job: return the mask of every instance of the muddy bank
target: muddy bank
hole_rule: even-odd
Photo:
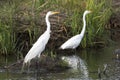
[[[23,60],[19,60],[16,62],[9,65],[5,65],[0,67],[1,70],[9,71],[10,72],[15,73],[13,72],[20,73],[30,73],[28,72],[33,73],[36,71],[36,70],[41,73],[57,72],[66,71],[64,70],[70,69],[70,66],[67,65],[69,64],[64,61],[59,58],[61,57],[57,58],[59,57],[54,58],[47,56],[41,56],[41,58],[40,58],[38,63],[38,59],[34,59],[32,60],[30,65],[28,69],[28,66],[25,66],[23,72],[20,70],[22,70]]]
[[[109,29],[111,33],[110,36],[111,34],[111,39],[115,41],[118,41],[119,43],[120,37],[120,14],[119,16],[120,12],[120,11],[115,12],[117,13],[113,13],[113,15],[111,17],[110,21],[110,25]]]
[[[115,41],[119,42],[120,38],[120,14],[119,16],[120,12],[120,1],[118,0],[112,0],[112,1],[113,15],[112,13],[111,17],[109,21],[109,25],[107,26],[108,28],[106,29],[109,29],[110,33],[111,37],[110,35],[110,39],[114,40]]]

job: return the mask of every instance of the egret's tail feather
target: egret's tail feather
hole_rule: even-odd
[[[57,48],[61,50],[61,47]]]
[[[59,48],[60,50],[63,49],[61,46]]]

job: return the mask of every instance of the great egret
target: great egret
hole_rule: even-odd
[[[79,45],[84,35],[86,27],[86,22],[85,17],[88,13],[92,13],[90,12],[92,11],[86,10],[83,15],[83,24],[84,22],[83,27],[81,33],[74,36],[69,39],[63,44],[60,46],[60,49],[76,49]]]
[[[50,37],[50,34],[51,30],[50,29],[51,25],[50,27],[49,16],[50,16],[54,14],[58,14],[60,12],[56,12],[50,11],[46,14],[46,18],[45,18],[47,26],[47,29],[39,38],[34,44],[25,57],[24,60],[22,69],[23,69],[25,64],[28,65],[26,64],[30,65],[30,61],[34,58],[38,57],[39,58],[41,54],[41,53],[45,48],[46,44],[47,44]]]

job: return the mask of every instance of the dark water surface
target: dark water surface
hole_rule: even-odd
[[[18,71],[16,71],[10,72],[5,69],[0,68],[0,80],[97,80],[103,79],[101,80],[120,80],[120,60],[115,58],[114,54],[113,56],[113,52],[115,49],[115,47],[105,47],[107,48],[99,49],[93,49],[83,50],[81,51],[77,50],[76,55],[64,56],[61,57],[61,59],[66,61],[67,63],[68,61],[69,66],[73,68],[60,72],[55,72],[53,73],[51,72],[43,74],[39,74],[34,72],[34,73],[25,74],[21,74],[18,69]],[[3,65],[8,65],[15,62],[16,61],[15,57],[11,57],[11,56],[6,59],[4,57],[0,57],[0,67],[5,66]],[[103,74],[103,69],[105,64],[107,64],[107,67],[106,74]],[[98,76],[98,69],[100,69],[102,75]]]

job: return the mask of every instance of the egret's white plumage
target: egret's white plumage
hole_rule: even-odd
[[[33,58],[40,57],[41,53],[45,48],[46,44],[47,44],[50,37],[50,31],[51,33],[50,27],[49,16],[55,14],[59,13],[58,12],[54,12],[50,11],[46,14],[46,18],[45,18],[47,26],[47,29],[39,38],[34,44],[27,54],[24,59],[23,65],[24,67],[24,64],[28,64],[26,63],[30,64],[30,62]]]
[[[60,49],[74,49],[78,47],[84,35],[86,27],[86,22],[85,17],[88,13],[92,12],[87,10],[86,10],[83,15],[83,27],[81,33],[74,36],[69,39],[63,44],[61,45]]]

